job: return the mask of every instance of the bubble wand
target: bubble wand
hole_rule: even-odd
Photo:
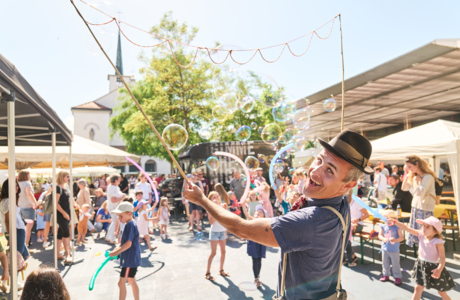
[[[292,143],[290,143],[283,148],[278,151],[273,158],[269,168],[269,177],[270,183],[274,190],[277,190],[277,188],[275,184],[274,185],[273,171],[274,165],[276,161],[282,153],[283,153],[294,146],[294,144]]]
[[[154,191],[156,199],[156,201],[159,201],[159,197],[158,192],[155,185],[154,184],[150,177],[145,171],[143,168],[138,165],[138,164],[128,157],[125,157],[126,159],[140,170],[148,180],[152,187],[152,188]]]
[[[374,218],[378,218],[385,222],[387,222],[387,218],[379,213],[379,209],[377,208],[373,209],[368,205],[364,203],[361,199],[356,196],[357,195],[352,194],[352,196],[353,200],[357,202],[360,205],[371,213],[374,217]]]
[[[114,257],[109,256],[109,251],[106,251],[105,255],[106,257],[106,259],[96,271],[93,275],[90,281],[89,287],[89,291],[92,291],[94,287],[94,283],[97,276],[101,270],[106,264],[108,262],[112,260],[118,259],[118,256]]]

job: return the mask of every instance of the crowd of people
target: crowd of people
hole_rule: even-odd
[[[231,275],[224,270],[227,240],[230,233],[247,241],[247,254],[251,257],[255,286],[261,286],[260,273],[267,246],[279,246],[284,254],[290,254],[290,277],[286,276],[286,285],[298,286],[299,281],[313,282],[311,277],[298,270],[299,265],[308,270],[316,268],[313,262],[299,261],[295,253],[309,251],[312,242],[296,240],[296,231],[309,227],[317,211],[308,209],[322,206],[321,199],[328,198],[330,206],[346,217],[348,209],[351,224],[350,235],[361,232],[371,214],[350,196],[366,196],[373,185],[373,197],[380,201],[386,199],[388,184],[393,188],[393,196],[383,213],[389,220],[381,225],[378,237],[382,244],[382,273],[381,282],[389,281],[392,274],[395,285],[402,285],[399,248],[404,238],[402,230],[408,232],[407,242],[409,246],[418,245],[419,254],[412,277],[415,281],[414,299],[420,299],[423,288],[436,288],[443,299],[450,299],[446,292],[456,286],[446,269],[441,222],[433,216],[438,190],[442,183],[424,160],[414,155],[406,157],[404,166],[393,166],[389,169],[380,163],[372,169],[367,166],[358,167],[358,172],[340,170],[340,155],[324,149],[308,169],[299,168],[289,174],[277,174],[274,184],[270,185],[264,176],[262,167],[250,171],[249,181],[236,170],[226,190],[221,183],[211,184],[205,177],[202,169],[187,175],[189,183],[182,192],[182,200],[188,221],[187,227],[189,231],[203,231],[206,216],[209,223],[210,252],[205,278],[211,281],[215,280],[211,273],[211,264],[220,248],[220,266],[218,274],[227,277]],[[31,254],[27,248],[32,242],[31,233],[35,225],[37,233],[37,242],[48,248],[51,226],[58,226],[57,244],[60,249],[58,259],[68,263],[72,262],[70,238],[72,214],[77,228],[77,244],[84,247],[88,232],[95,234],[97,239],[104,237],[106,242],[117,246],[109,254],[118,257],[123,271],[119,284],[121,298],[126,296],[126,281],[131,285],[135,299],[139,299],[139,289],[135,280],[137,269],[140,265],[140,246],[144,241],[151,253],[158,247],[151,244],[150,234],[159,229],[162,240],[169,238],[167,227],[170,219],[170,210],[167,198],[154,193],[149,178],[161,194],[159,185],[167,176],[147,178],[144,174],[127,179],[121,174],[104,175],[92,183],[82,178],[73,182],[74,194],[70,193],[69,173],[63,170],[56,175],[57,224],[53,224],[53,216],[49,212],[49,201],[53,187],[45,181],[35,194],[28,171],[19,172],[16,185],[16,231],[18,251],[25,261]],[[9,237],[9,208],[8,179],[2,185],[0,205],[1,230]],[[52,270],[44,268],[33,272],[26,281],[23,296],[35,289],[41,274],[43,280],[56,276]],[[315,237],[315,248],[319,244],[330,253],[318,260],[325,262],[340,254],[340,248],[334,249],[313,232],[317,229],[305,235]],[[348,241],[342,264],[351,267],[356,266],[358,259]],[[8,279],[8,264],[0,243],[0,261],[4,270],[2,280]],[[52,287],[45,293],[56,293],[57,288],[64,295],[62,299],[68,299],[68,293],[63,283]],[[411,214],[408,225],[401,223],[396,212],[400,210]],[[334,276],[326,280],[320,275],[316,280],[333,287]],[[329,226],[331,221],[323,216],[315,226]],[[335,225],[331,230],[338,237],[340,226]],[[299,293],[312,294],[301,287],[296,287]],[[330,293],[330,289],[325,292],[318,292],[322,299]],[[335,186],[336,191],[330,195],[325,191]],[[245,198],[244,193],[248,183],[251,189]],[[313,290],[318,287],[313,285],[308,287]]]

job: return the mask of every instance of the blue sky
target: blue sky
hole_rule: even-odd
[[[344,39],[346,79],[437,39],[446,38],[460,38],[460,1],[306,1],[234,0],[230,1],[186,0],[151,1],[143,0],[93,0],[111,12],[122,11],[121,19],[136,26],[146,29],[157,23],[165,12],[172,11],[175,19],[199,27],[199,33],[193,44],[212,47],[216,40],[225,45],[233,45],[243,48],[259,48],[288,41],[309,32],[341,13]],[[0,53],[10,60],[64,121],[71,121],[70,107],[94,100],[108,92],[107,74],[112,74],[113,70],[103,55],[94,55],[89,33],[74,9],[69,0],[21,0],[23,1],[0,1]],[[324,41],[315,38],[307,54],[300,58],[294,58],[286,51],[278,62],[271,64],[265,63],[258,57],[242,68],[270,75],[281,85],[285,87],[288,94],[298,97],[306,96],[341,81],[340,40],[338,23],[336,23],[330,38]],[[123,39],[122,44],[125,75],[133,75],[139,79],[138,70],[143,64],[137,59],[141,50]],[[115,60],[116,36],[103,40],[112,45],[107,52]],[[147,43],[153,42],[147,35],[131,33],[137,41]],[[275,51],[270,51],[266,53],[270,58],[276,55]],[[293,46],[299,51],[304,47],[300,43]],[[85,9],[88,17],[96,16]],[[145,50],[149,56],[151,50]]]

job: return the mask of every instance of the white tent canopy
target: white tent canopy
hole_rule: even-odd
[[[379,160],[392,161],[404,160],[407,155],[416,155],[429,160],[434,170],[438,174],[441,159],[447,159],[449,165],[457,208],[460,212],[460,153],[460,123],[441,120],[440,120],[420,126],[390,135],[372,142],[373,149],[371,159],[373,161]]]
[[[102,174],[109,174],[118,173],[121,171],[115,168],[102,166],[97,166],[95,167],[85,167],[73,168],[72,171],[73,175],[82,176],[88,176]],[[52,168],[41,168],[37,169],[29,168],[24,170],[28,171],[32,177],[34,178],[38,176],[51,177],[52,177]],[[57,173],[59,170],[61,169],[57,169]]]
[[[137,162],[140,162],[140,157],[112,147],[79,136],[73,135],[72,152],[73,167],[110,166],[123,166],[127,164],[126,156]],[[15,148],[16,160],[16,165],[18,169],[33,168],[50,168],[52,159],[52,151],[51,147],[41,146],[33,147],[19,146]],[[57,166],[61,168],[69,168],[69,148],[66,146],[56,146]],[[8,147],[0,147],[0,169],[7,169]]]

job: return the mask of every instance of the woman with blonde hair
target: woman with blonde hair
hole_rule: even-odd
[[[25,220],[30,220],[35,221],[36,217],[35,209],[37,208],[37,202],[34,196],[33,188],[30,179],[30,175],[28,171],[23,170],[18,173],[18,181],[21,192],[19,196],[19,200],[18,205],[21,209],[21,217]],[[26,223],[26,240],[25,238],[26,245],[30,246],[30,242],[32,227],[33,229],[34,222],[29,222],[31,223]]]
[[[418,218],[423,220],[431,216],[434,216],[434,211],[436,202],[435,185],[435,181],[442,184],[437,178],[436,174],[431,170],[429,164],[418,156],[412,155],[405,158],[405,163],[408,173],[405,177],[402,186],[402,190],[411,192],[413,196],[410,221],[409,227],[420,231],[421,225],[415,222]],[[419,243],[417,236],[409,234],[408,241],[409,246],[418,245]]]
[[[59,246],[54,247],[58,252],[58,259],[65,259],[66,264],[72,261],[69,250],[70,248],[70,232],[69,227],[70,215],[71,211],[69,200],[70,202],[70,190],[68,184],[70,177],[68,171],[62,170],[57,174],[56,181],[57,184],[56,189],[56,198],[57,202],[56,206],[57,216],[57,224],[59,225],[57,239],[57,245],[61,245],[61,241],[63,242],[65,254],[64,257],[59,254]]]

